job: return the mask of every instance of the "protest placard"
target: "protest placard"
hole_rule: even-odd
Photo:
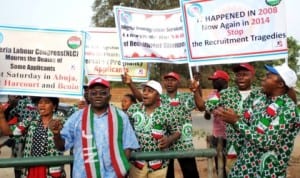
[[[86,73],[89,79],[98,76],[105,78],[111,81],[121,81],[121,75],[126,71],[131,76],[133,81],[138,82],[146,82],[149,78],[149,65],[144,62],[135,62],[131,63],[125,62],[121,62],[120,56],[119,43],[117,33],[115,28],[88,28],[87,31],[86,46],[85,51]]]
[[[172,63],[180,64],[181,63],[187,63],[185,45],[186,47],[181,13],[180,8],[168,10],[150,10],[131,8],[120,6],[114,6],[116,27],[118,31],[121,55],[122,61],[131,62],[149,62]]]
[[[181,0],[181,4],[184,20],[187,45],[187,54],[190,65],[203,65],[212,64],[233,63],[268,60],[278,59],[287,57],[287,40],[284,1],[276,0],[242,0],[244,1],[236,0],[194,0],[196,1]]]
[[[26,95],[37,96],[52,96],[61,97],[80,98],[82,95],[83,71],[84,65],[84,53],[85,33],[81,31],[66,30],[60,29],[42,29],[23,27],[12,27],[0,26],[0,64],[1,68],[0,77],[0,93],[3,94]]]

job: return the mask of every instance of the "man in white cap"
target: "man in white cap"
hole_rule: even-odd
[[[297,77],[295,72],[289,68],[287,64],[284,64],[274,67],[266,65],[265,67],[267,71],[266,77],[262,81],[262,92],[257,95],[251,95],[244,101],[244,110],[243,115],[238,115],[231,109],[220,107],[215,111],[224,121],[232,125],[239,133],[244,142],[237,160],[230,172],[229,177],[286,177],[286,171],[292,150],[293,150],[294,140],[300,129],[300,123],[299,112],[293,100],[288,96],[288,92],[291,88],[296,86]]]
[[[160,100],[160,96],[162,93],[162,87],[157,81],[151,80],[146,83],[142,85],[142,102],[135,104],[131,105],[127,112],[132,123],[140,144],[140,151],[147,152],[160,151],[168,147],[180,137],[181,133],[181,125],[176,124],[176,120],[178,121],[179,118],[178,111],[169,105],[162,105]],[[166,176],[168,164],[168,160],[164,160],[160,160],[144,161],[136,161],[132,164],[135,165],[130,169],[129,177],[133,178],[158,177],[164,178]]]
[[[180,75],[175,72],[170,72],[164,75],[162,83],[166,91],[165,93],[161,93],[160,98],[162,105],[168,105],[175,108],[179,112],[180,118],[175,124],[182,127],[182,131],[181,136],[178,140],[171,145],[170,150],[177,151],[189,151],[194,149],[192,131],[192,121],[191,112],[198,107],[198,102],[200,95],[201,97],[200,91],[193,88],[191,88],[191,92],[179,92],[178,89],[180,85]],[[183,177],[195,178],[199,178],[199,175],[195,158],[179,158],[178,161],[182,171]],[[141,93],[135,86],[132,81],[130,76],[126,73],[122,76],[123,82],[127,84],[137,99],[141,101],[142,97]],[[169,165],[166,178],[174,178],[174,159],[170,159]]]
[[[122,111],[109,103],[111,97],[110,90],[110,83],[104,79],[99,77],[90,81],[88,88],[89,92],[88,93],[90,104],[84,108],[74,113],[67,121],[62,128],[61,123],[54,119],[49,126],[53,133],[56,147],[60,150],[66,150],[72,147],[74,148],[74,158],[73,177],[104,178],[109,177],[124,177],[129,169],[130,165],[127,159],[129,159],[131,150],[139,148],[138,142],[127,115]]]

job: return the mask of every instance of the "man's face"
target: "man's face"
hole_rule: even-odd
[[[88,96],[90,102],[93,108],[97,109],[101,109],[105,108],[108,104],[110,100],[111,96],[110,93],[110,89],[106,87],[101,85],[97,85],[89,89]]]
[[[221,91],[223,89],[227,88],[228,84],[228,82],[226,80],[222,79],[219,78],[219,79],[212,80],[213,89],[215,89],[219,91]]]
[[[235,73],[235,82],[239,89],[240,90],[249,90],[251,89],[251,85],[254,77],[252,73],[249,71],[245,69],[241,69]]]
[[[179,86],[179,81],[172,77],[166,77],[165,79],[164,77],[163,83],[165,88],[167,92],[172,92],[177,91],[177,90]]]
[[[143,101],[144,105],[147,106],[151,106],[156,104],[159,100],[160,96],[158,92],[150,87],[145,86],[142,91]]]
[[[273,91],[277,88],[280,87],[284,86],[284,82],[283,81],[278,75],[274,74],[268,72],[264,78],[262,79],[261,86],[264,93],[270,96],[272,96]]]

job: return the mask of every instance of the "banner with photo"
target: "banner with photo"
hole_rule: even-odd
[[[186,47],[181,13],[180,8],[168,10],[150,10],[131,8],[120,6],[114,6],[115,19],[117,31],[118,31],[121,57],[122,61],[129,62],[148,62],[171,63],[181,64],[182,63],[187,63],[186,54]]]
[[[185,0],[180,1],[184,19],[187,47],[187,55],[191,66],[202,65],[228,63],[234,63],[269,60],[286,58],[288,50],[287,45],[287,39],[284,1],[276,0],[225,0],[197,0],[193,1]]]
[[[1,68],[0,77],[0,93],[3,94],[35,96],[53,96],[58,97],[81,98],[83,91],[82,86],[83,82],[85,33],[81,31],[77,31],[60,29],[41,29],[25,27],[14,27],[0,26],[0,64]]]
[[[87,29],[87,33],[85,53],[86,71],[85,75],[90,79],[97,76],[100,76],[110,81],[121,81],[121,75],[126,71],[131,76],[133,81],[138,82],[146,82],[149,78],[149,65],[144,62],[135,62],[131,63],[125,62],[121,62],[120,55],[119,44],[117,32],[115,28],[91,28]]]

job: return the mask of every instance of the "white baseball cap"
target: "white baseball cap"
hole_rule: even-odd
[[[155,90],[161,95],[162,93],[162,87],[160,83],[156,81],[152,80],[149,80],[149,81],[143,84],[140,85],[143,87],[147,86]]]
[[[297,77],[296,73],[285,63],[282,64],[282,65],[271,67],[273,66],[265,65],[266,70],[272,73],[279,75],[283,80],[286,86],[290,88],[295,87],[296,87]]]

